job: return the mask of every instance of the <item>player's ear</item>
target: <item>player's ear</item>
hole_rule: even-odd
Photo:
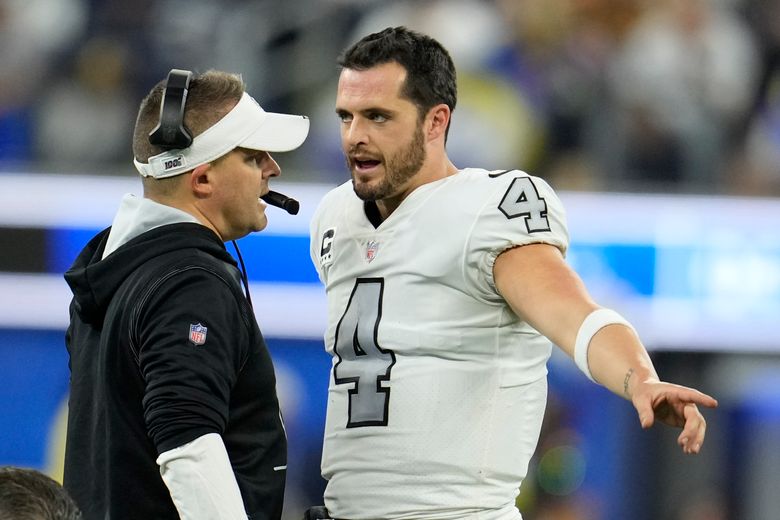
[[[210,197],[214,189],[214,179],[213,170],[210,163],[206,163],[195,168],[189,173],[189,182],[192,193],[194,194],[196,198],[206,198]]]
[[[448,106],[442,103],[431,108],[428,113],[426,120],[427,136],[430,141],[438,138],[444,138],[446,134],[446,130],[449,124],[451,112]]]

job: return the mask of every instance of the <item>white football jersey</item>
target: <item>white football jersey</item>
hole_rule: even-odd
[[[434,519],[478,518],[484,520],[521,518],[513,503],[537,443],[546,402],[546,365],[552,344],[515,315],[494,287],[492,269],[496,257],[511,246],[548,242],[565,253],[568,243],[564,211],[558,198],[546,182],[522,172],[465,169],[449,177],[417,187],[377,229],[369,221],[350,181],[326,194],[311,223],[311,255],[328,295],[328,328],[325,335],[325,348],[333,356],[322,462],[322,474],[328,482],[324,500],[333,518],[356,520],[425,518]]]

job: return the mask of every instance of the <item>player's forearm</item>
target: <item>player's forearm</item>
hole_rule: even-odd
[[[613,324],[602,328],[592,337],[587,354],[588,363],[593,379],[613,392],[630,400],[633,394],[633,390],[640,381],[658,380],[658,376],[646,350],[633,330],[625,325]]]

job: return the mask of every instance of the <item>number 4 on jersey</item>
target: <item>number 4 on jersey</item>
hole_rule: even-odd
[[[390,350],[382,349],[377,342],[378,329],[382,311],[382,301],[384,282],[383,278],[366,278],[357,280],[344,313],[338,324],[335,335],[335,350],[338,360],[334,367],[334,382],[339,385],[350,384],[348,418],[347,427],[386,426],[388,422],[390,388],[381,384],[390,380],[390,373],[395,361],[395,354]]]
[[[523,216],[528,233],[543,231],[550,231],[550,226],[547,217],[547,206],[545,201],[539,194],[531,179],[527,177],[516,177],[511,183],[500,203],[498,209],[509,219]]]

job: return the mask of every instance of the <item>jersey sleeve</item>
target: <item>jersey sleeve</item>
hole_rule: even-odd
[[[217,275],[204,269],[191,268],[171,276],[152,292],[137,321],[138,363],[145,385],[145,392],[142,405],[148,433],[160,453],[191,441],[207,433],[224,433],[228,419],[231,390],[237,379],[244,361],[249,354],[251,337],[244,310],[228,282]]]
[[[519,171],[502,173],[483,182],[489,184],[477,193],[483,193],[482,205],[470,234],[465,256],[465,278],[475,292],[475,296],[488,301],[497,302],[502,300],[494,284],[493,269],[496,258],[504,251],[514,247],[537,243],[549,244],[560,249],[565,256],[569,243],[565,212],[560,200],[548,183],[540,178],[531,176]]]
[[[321,282],[326,285],[328,276],[329,266],[333,261],[332,245],[336,230],[335,219],[341,215],[347,200],[353,192],[351,180],[333,189],[326,193],[313,215],[310,224],[310,254],[312,262]]]
[[[320,229],[320,224],[325,205],[328,198],[327,194],[315,211],[310,222],[310,254],[311,260],[320,280],[324,285],[325,281],[324,274],[322,267],[321,256],[321,249],[323,238]]]

